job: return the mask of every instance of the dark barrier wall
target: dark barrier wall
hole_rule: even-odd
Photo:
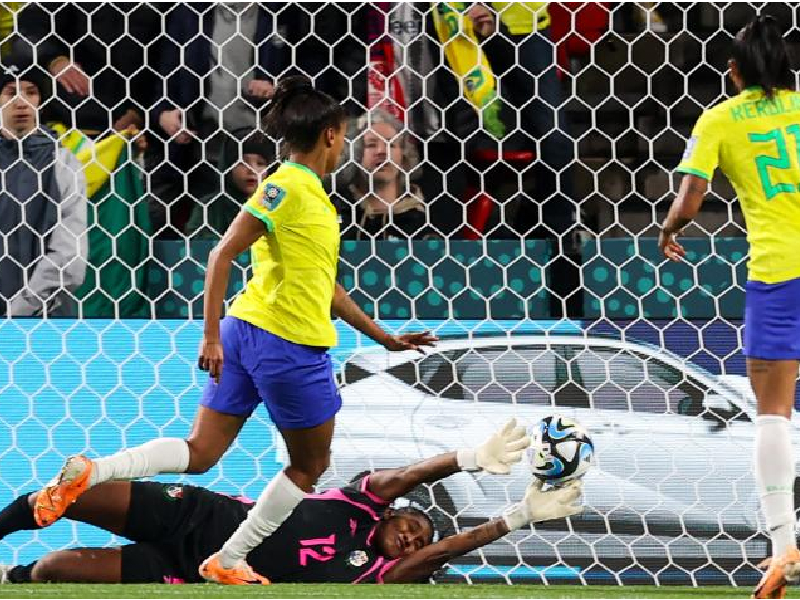
[[[600,240],[583,243],[582,252],[583,275],[586,289],[584,296],[584,314],[587,319],[602,317],[628,319],[635,317],[656,318],[682,317],[695,319],[719,317],[737,319],[743,317],[746,271],[747,241],[743,238],[719,238],[713,241],[706,238],[680,240],[687,252],[685,262],[671,262],[664,259],[654,238]]]
[[[339,280],[366,312],[383,319],[405,319],[413,317],[424,319],[499,319],[544,318],[548,316],[548,295],[542,284],[546,265],[552,255],[550,243],[537,240],[521,242],[505,241],[472,242],[431,240],[410,243],[386,241],[376,243],[348,241],[342,242]],[[202,316],[202,298],[204,267],[213,244],[209,242],[154,242],[155,260],[150,268],[149,297],[156,299],[157,317],[164,318]],[[242,289],[249,259],[246,254],[237,260],[239,268],[234,270],[228,296]]]
[[[551,242],[536,240],[521,242],[494,240],[483,242],[433,240],[413,242],[342,242],[339,280],[368,313],[384,319],[510,319],[550,317],[548,292],[542,282],[550,277],[548,262],[552,256]],[[688,259],[680,264],[663,261],[654,239],[628,239],[590,240],[582,245],[585,319],[605,317],[619,319],[644,318],[741,318],[743,313],[747,246],[743,238],[706,239],[684,239]],[[161,242],[154,242],[155,259],[148,270],[148,296],[154,299],[158,318],[201,317],[204,268],[213,242]],[[249,255],[241,255],[232,274],[229,296],[241,290],[246,280]]]

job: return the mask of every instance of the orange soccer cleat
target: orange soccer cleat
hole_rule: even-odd
[[[753,593],[752,598],[777,598],[781,599],[785,597],[787,584],[797,583],[800,579],[800,549],[791,549],[777,559],[766,561],[759,566],[767,566],[767,570]]]
[[[233,568],[227,569],[222,566],[219,553],[216,553],[205,560],[199,568],[199,573],[206,581],[226,585],[269,585],[270,581],[266,578],[257,574],[245,561],[241,561]]]
[[[39,527],[46,527],[54,523],[61,518],[71,504],[75,502],[79,496],[87,490],[93,466],[91,460],[81,455],[77,455],[68,458],[56,480],[47,486],[39,492],[34,508],[34,519]]]

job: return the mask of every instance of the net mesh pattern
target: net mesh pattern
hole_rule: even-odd
[[[69,454],[105,455],[159,436],[186,436],[206,377],[195,368],[202,327],[203,281],[208,254],[244,201],[281,157],[280,145],[259,131],[276,80],[301,73],[346,106],[349,140],[339,169],[325,182],[343,225],[339,280],[364,310],[394,332],[432,328],[444,341],[426,356],[386,353],[342,323],[333,353],[344,407],[337,421],[332,464],[321,485],[342,485],[366,469],[397,466],[452,448],[475,444],[513,415],[529,426],[551,413],[570,415],[587,427],[597,447],[597,465],[586,479],[586,511],[578,517],[525,529],[449,565],[441,579],[608,583],[753,583],[757,563],[769,553],[750,466],[755,402],[744,377],[741,330],[747,249],[741,213],[726,179],[715,178],[702,215],[685,231],[686,262],[666,264],[654,241],[679,181],[672,175],[700,113],[732,93],[725,66],[733,34],[759,10],[778,15],[793,49],[798,34],[796,3],[490,4],[481,9],[458,3],[77,4],[0,4],[4,81],[35,81],[40,96],[3,91],[2,125],[10,134],[0,141],[0,279],[0,466],[0,503],[46,483]],[[479,524],[521,498],[531,475],[523,463],[508,478],[461,473],[440,484],[419,488],[407,500],[428,510],[444,534]],[[187,481],[255,498],[286,456],[266,411],[259,407],[218,467]],[[66,521],[34,534],[21,533],[0,541],[1,562],[29,561],[51,548],[118,544],[114,537]],[[247,253],[234,263],[227,299],[241,291],[251,271]],[[26,105],[39,125],[23,134],[25,114]]]

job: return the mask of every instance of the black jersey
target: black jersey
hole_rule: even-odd
[[[385,560],[376,547],[374,537],[376,527],[387,504],[368,490],[368,475],[345,487],[307,496],[277,531],[249,554],[248,561],[252,568],[275,582],[382,582],[382,577],[395,562]]]
[[[388,503],[368,491],[368,475],[345,487],[307,496],[278,530],[250,553],[246,559],[254,570],[275,582],[333,582],[381,583],[384,575],[396,563],[383,557],[376,547],[374,538],[376,527]],[[171,579],[189,582],[199,581],[198,568],[203,560],[218,550],[246,517],[253,503],[243,498],[234,498],[190,485],[142,484],[142,491],[132,494],[132,513],[138,517],[129,519],[127,537],[154,545],[169,558]]]

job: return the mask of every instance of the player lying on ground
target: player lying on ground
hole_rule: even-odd
[[[371,473],[343,488],[306,496],[291,516],[250,554],[251,567],[272,582],[334,582],[381,583],[424,582],[448,561],[504,537],[508,532],[537,522],[562,518],[580,513],[581,484],[577,481],[544,492],[536,479],[529,487],[522,501],[506,510],[503,516],[467,531],[436,542],[433,522],[422,512],[412,508],[391,509],[389,503],[421,484],[434,482],[465,469],[509,473],[511,463],[518,462],[530,441],[513,421],[478,447],[443,454],[410,466]],[[67,509],[66,518],[89,523],[135,542],[121,547],[62,550],[49,553],[33,564],[2,568],[3,581],[12,583],[49,582],[120,583],[203,582],[199,572],[201,562],[230,535],[247,516],[252,504],[198,487],[150,482],[108,482],[92,487]],[[17,498],[0,513],[0,538],[15,531],[37,529],[33,514],[35,493]]]

